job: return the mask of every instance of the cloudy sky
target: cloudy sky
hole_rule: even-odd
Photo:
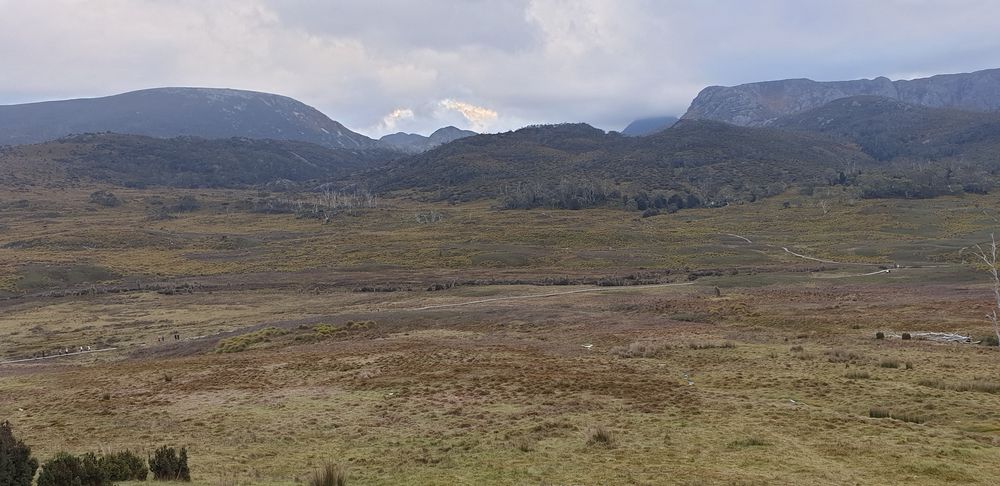
[[[0,104],[104,95],[154,86],[228,87],[281,93],[311,104],[352,129],[373,136],[402,130],[426,133],[447,124],[483,131],[501,131],[533,123],[584,121],[606,129],[619,129],[636,117],[682,113],[701,87],[794,77],[830,80],[885,76],[895,79],[1000,67],[1000,0],[985,0],[277,0],[0,0]]]

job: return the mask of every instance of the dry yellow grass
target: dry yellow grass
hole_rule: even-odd
[[[47,200],[42,193],[0,193],[0,203],[28,199],[28,209],[2,205],[3,231],[0,248],[0,268],[9,291],[18,289],[27,268],[53,284],[27,293],[67,287],[43,267],[91,264],[116,272],[113,284],[194,284],[188,287],[53,297],[38,294],[0,301],[0,356],[11,359],[47,349],[105,341],[121,348],[114,352],[0,366],[0,412],[43,459],[61,450],[80,452],[111,447],[148,451],[161,444],[188,445],[195,484],[295,484],[329,461],[346,466],[352,484],[990,484],[1000,473],[1000,394],[935,384],[980,382],[1000,376],[997,348],[873,338],[876,332],[946,331],[985,335],[989,293],[978,273],[962,265],[929,269],[928,263],[960,263],[958,249],[987,233],[992,223],[977,206],[996,204],[994,196],[903,202],[867,201],[837,203],[827,216],[807,198],[781,210],[780,200],[645,219],[612,210],[496,212],[485,206],[423,206],[396,199],[381,209],[337,217],[329,224],[287,215],[228,213],[222,204],[253,195],[235,191],[194,191],[204,208],[166,221],[147,222],[144,197],[175,198],[167,192],[115,190],[127,203],[116,209],[88,208],[83,187]],[[429,305],[580,289],[586,286],[468,285],[428,292],[427,285],[465,279],[536,280],[555,277],[603,278],[645,272],[684,282],[692,270],[738,268],[740,272],[710,272],[684,287],[632,288],[417,311]],[[854,271],[791,257],[768,243],[831,260],[923,265],[865,278],[814,278],[811,271],[839,277]],[[219,341],[272,326],[284,332],[263,334],[242,352],[216,353]],[[448,214],[444,223],[421,226],[412,213],[431,207]],[[875,407],[926,420],[920,424],[868,417]],[[394,292],[354,292],[364,285],[394,287]],[[592,439],[602,427],[614,437],[607,442]],[[880,367],[887,359],[913,366]],[[724,234],[746,235],[753,245]]]

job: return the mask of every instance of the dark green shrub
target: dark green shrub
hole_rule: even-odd
[[[877,341],[878,340],[883,340],[885,339],[885,335],[884,332],[878,331],[880,332],[877,332],[875,337]]]
[[[905,333],[902,333],[901,338],[904,340],[911,340],[912,338],[911,334],[907,332],[903,332]]]
[[[42,470],[37,481],[37,486],[110,486],[111,482],[100,466],[97,456],[91,452],[78,457],[65,453],[59,453],[51,459],[42,465]]]
[[[38,468],[38,461],[31,456],[31,449],[21,441],[16,439],[13,434],[11,424],[7,421],[3,421],[0,425],[0,485],[7,486],[30,486],[33,478]]]
[[[116,452],[103,455],[98,460],[100,466],[110,481],[131,481],[133,480],[146,481],[148,474],[148,468],[146,467],[145,460],[136,454],[126,450],[127,451]]]
[[[116,207],[121,205],[121,201],[114,194],[109,191],[103,190],[99,190],[90,194],[90,202],[105,207]]]
[[[187,453],[186,448],[181,448],[179,453],[172,447],[162,446],[155,451],[153,456],[149,460],[149,469],[153,474],[155,480],[179,481],[191,481],[189,468],[187,462]]]

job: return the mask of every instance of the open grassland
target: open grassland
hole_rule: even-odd
[[[378,208],[339,213],[329,221],[238,210],[237,201],[259,196],[252,192],[113,190],[125,203],[108,209],[87,202],[91,189],[54,193],[9,191],[0,195],[0,282],[8,298],[0,302],[0,361],[82,346],[115,347],[114,351],[0,365],[0,418],[7,418],[43,460],[56,452],[130,448],[146,452],[161,444],[188,445],[195,484],[295,485],[329,461],[346,467],[352,484],[992,484],[1000,472],[1000,357],[997,347],[901,339],[903,333],[948,332],[987,337],[990,293],[982,274],[962,263],[961,249],[989,237],[996,195],[911,201],[850,201],[831,196],[775,198],[742,206],[690,211],[644,219],[623,211],[495,211],[484,205],[429,205],[394,198]],[[149,214],[183,195],[195,195],[201,208],[155,221]],[[417,213],[443,213],[439,223],[420,223]],[[692,285],[629,287],[621,283],[688,283]],[[535,299],[502,299],[559,293]]]

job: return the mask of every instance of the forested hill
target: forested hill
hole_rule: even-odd
[[[383,165],[400,156],[398,152],[373,149],[363,150],[333,149],[305,142],[235,138],[210,140],[192,137],[158,138],[135,135],[105,133],[78,135],[40,144],[6,147],[0,153],[0,180],[7,184],[55,185],[76,181],[101,182],[129,186],[212,187],[243,187],[284,180],[299,182],[311,180],[324,181],[337,180],[355,172]]]
[[[408,189],[420,191],[432,197],[462,200],[502,197],[512,201],[522,197],[533,199],[535,194],[556,191],[571,200],[584,193],[583,199],[621,198],[644,192],[696,197],[703,204],[715,205],[737,200],[750,200],[779,193],[792,184],[817,183],[831,179],[847,167],[871,164],[873,160],[852,145],[820,136],[771,129],[740,127],[717,122],[690,120],[647,137],[628,137],[604,132],[584,124],[537,126],[495,135],[480,135],[460,140],[418,156],[402,159],[382,170],[369,175],[375,188],[382,191]]]

